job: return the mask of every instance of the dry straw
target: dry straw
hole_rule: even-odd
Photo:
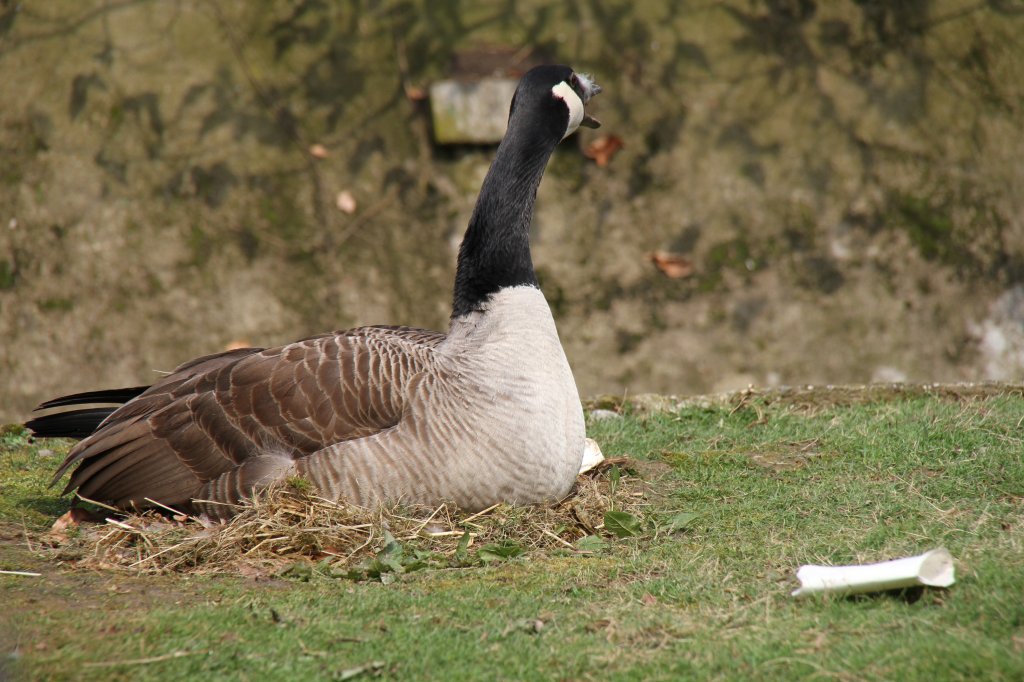
[[[316,562],[340,572],[366,563],[397,544],[404,552],[431,557],[436,561],[453,560],[481,547],[512,546],[528,551],[559,549],[586,552],[575,544],[583,537],[602,535],[604,514],[611,509],[642,517],[650,503],[650,489],[635,472],[633,461],[614,457],[579,478],[571,494],[555,505],[520,507],[502,504],[469,515],[447,505],[431,509],[397,506],[366,509],[331,501],[307,491],[303,481],[261,492],[224,525],[212,525],[168,508],[116,518],[109,514],[102,524],[84,524],[71,533],[50,533],[47,539],[57,558],[81,567],[118,569],[144,573],[188,572],[193,573],[239,573],[256,576],[273,574],[298,562]]]

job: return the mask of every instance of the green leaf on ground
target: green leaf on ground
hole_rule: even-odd
[[[483,546],[477,552],[477,556],[482,562],[487,563],[506,560],[518,557],[525,553],[524,547],[518,543],[513,541],[506,541],[501,543],[494,543]]]
[[[639,518],[629,513],[615,510],[609,510],[604,515],[604,526],[607,531],[620,538],[635,537],[640,535],[642,531],[642,524]]]

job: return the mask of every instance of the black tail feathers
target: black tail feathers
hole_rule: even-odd
[[[121,405],[128,402],[145,391],[147,386],[86,392],[61,397],[44,402],[36,410],[87,404],[116,404],[112,407],[94,407],[64,411],[37,417],[26,422],[25,426],[32,431],[34,436],[48,438],[62,437],[80,439],[90,436],[102,422]]]

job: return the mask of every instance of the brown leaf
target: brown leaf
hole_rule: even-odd
[[[61,545],[69,539],[69,530],[78,528],[83,522],[95,522],[100,521],[104,518],[104,514],[96,514],[85,509],[76,507],[71,509],[55,521],[48,532],[43,535],[41,539],[47,544],[55,546]]]
[[[50,533],[64,533],[70,528],[76,528],[84,522],[92,522],[97,521],[103,518],[102,514],[98,515],[83,508],[76,507],[71,509],[55,521],[51,527]]]
[[[608,165],[611,159],[624,145],[621,138],[614,134],[610,134],[599,137],[586,147],[583,152],[586,157],[594,160],[597,166],[604,167]]]
[[[321,159],[327,158],[329,155],[327,148],[321,144],[317,143],[309,146],[309,151],[310,155],[316,158]]]
[[[653,606],[658,603],[656,597],[649,593],[644,593],[641,598],[642,603],[646,606]]]
[[[406,97],[410,100],[415,101],[421,101],[426,99],[428,95],[427,91],[422,87],[411,85],[406,85],[404,89]]]
[[[694,267],[692,261],[678,254],[661,251],[648,253],[649,260],[664,274],[669,278],[678,279],[689,277],[694,273]]]

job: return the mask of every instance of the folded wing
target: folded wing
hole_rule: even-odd
[[[210,481],[231,479],[232,498],[268,482],[268,475],[280,469],[280,462],[301,458],[337,442],[365,437],[395,426],[403,416],[408,382],[431,363],[433,349],[445,336],[435,332],[399,327],[367,327],[315,337],[274,349],[241,349],[197,359],[182,366],[108,415],[95,431],[75,446],[57,472],[55,480],[75,466],[65,491],[118,507],[149,508],[151,499],[173,507],[188,507]]]

